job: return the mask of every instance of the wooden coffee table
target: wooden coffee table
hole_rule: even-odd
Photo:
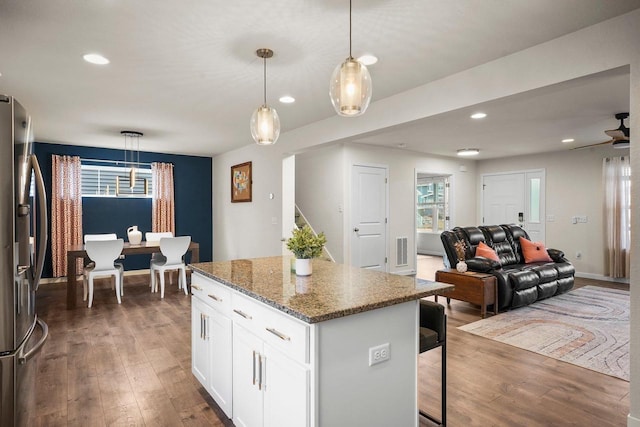
[[[455,285],[455,289],[449,292],[436,294],[435,299],[437,303],[438,295],[446,297],[448,305],[451,298],[475,304],[480,305],[482,318],[485,318],[487,305],[493,305],[493,314],[498,314],[498,296],[496,278],[491,274],[472,272],[467,272],[461,273],[454,269],[444,269],[436,272],[435,279],[436,281]]]

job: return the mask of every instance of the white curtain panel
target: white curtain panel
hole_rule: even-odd
[[[605,253],[606,257],[605,266],[605,274],[614,278],[628,278],[630,274],[630,250],[631,246],[630,219],[631,202],[630,197],[630,181],[631,171],[629,157],[613,157],[603,159],[604,202]]]

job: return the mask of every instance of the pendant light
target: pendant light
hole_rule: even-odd
[[[352,117],[362,115],[366,110],[371,99],[372,89],[372,84],[370,75],[365,65],[361,63],[352,57],[351,47],[352,43],[351,38],[352,29],[351,20],[351,11],[352,9],[351,0],[349,0],[349,56],[345,61],[336,67],[331,78],[329,94],[334,108],[339,115],[348,117]]]
[[[252,136],[256,143],[260,145],[272,145],[277,141],[280,131],[280,123],[278,115],[275,109],[268,106],[266,100],[266,59],[272,57],[274,53],[271,49],[262,48],[255,51],[258,57],[263,58],[264,70],[264,103],[257,109],[253,112],[250,122],[250,127]]]
[[[139,139],[143,136],[143,132],[124,130],[120,133],[125,137],[124,160],[125,167],[130,166],[129,175],[129,186],[132,191],[135,186],[136,174],[136,168],[139,168]]]

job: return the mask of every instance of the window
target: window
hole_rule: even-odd
[[[448,177],[438,176],[425,176],[422,174],[418,174],[417,185],[416,189],[417,195],[417,214],[416,223],[418,232],[425,232],[438,233],[448,228],[448,190],[449,188]]]
[[[152,176],[151,169],[145,168],[136,168],[135,185],[132,189],[129,184],[130,175],[129,173],[131,168],[119,166],[107,166],[91,164],[82,164],[81,169],[82,191],[82,197],[127,197],[152,198]]]

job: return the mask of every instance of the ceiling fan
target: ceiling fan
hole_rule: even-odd
[[[628,118],[630,113],[625,112],[623,113],[618,113],[615,115],[615,119],[620,120],[620,126],[616,129],[610,130],[606,130],[605,133],[606,134],[613,139],[606,141],[582,147],[576,147],[579,148],[583,148],[607,144],[612,144],[612,147],[617,148],[629,148],[630,144],[630,132],[629,128],[624,125],[624,120]]]

